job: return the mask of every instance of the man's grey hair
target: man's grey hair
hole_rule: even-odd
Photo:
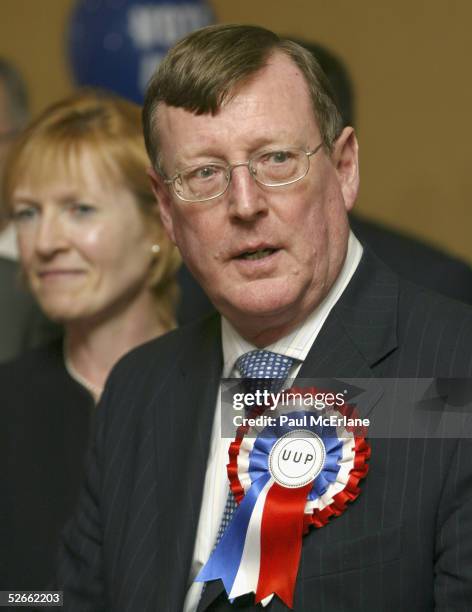
[[[224,102],[230,100],[237,90],[237,86],[246,81],[263,68],[272,54],[278,52],[287,56],[300,70],[306,83],[324,147],[328,151],[332,151],[333,146],[343,127],[341,116],[336,106],[329,82],[313,54],[294,42],[281,38],[273,32],[258,26],[231,24],[207,26],[190,34],[173,47],[159,65],[148,86],[143,108],[143,127],[146,146],[151,160],[156,169],[160,166],[158,127],[156,123],[156,109],[160,103],[179,108],[198,114],[216,114]]]

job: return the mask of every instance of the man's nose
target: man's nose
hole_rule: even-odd
[[[67,239],[63,221],[58,213],[44,213],[38,225],[35,241],[35,246],[37,253],[43,257],[49,257],[67,248]]]
[[[267,193],[259,186],[251,175],[247,163],[234,165],[232,172],[231,182],[229,186],[229,208],[231,216],[246,221],[251,221],[264,214],[268,211]]]

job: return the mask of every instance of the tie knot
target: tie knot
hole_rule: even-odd
[[[240,356],[236,362],[236,366],[241,375],[244,379],[277,379],[273,386],[281,387],[288,374],[290,367],[294,364],[295,360],[290,357],[262,349],[256,349]],[[266,385],[267,388],[273,385]]]

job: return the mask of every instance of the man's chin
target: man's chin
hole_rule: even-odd
[[[263,319],[276,319],[292,311],[295,315],[297,300],[287,292],[287,283],[280,283],[280,288],[276,291],[276,287],[272,284],[271,291],[255,290],[254,287],[232,293],[219,300],[215,300],[215,306],[223,315],[231,321],[236,320],[244,322],[249,326]]]

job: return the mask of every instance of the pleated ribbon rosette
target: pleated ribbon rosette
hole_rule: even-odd
[[[260,428],[240,427],[229,449],[228,475],[231,489],[238,504],[231,521],[222,538],[196,579],[202,581],[221,579],[230,600],[248,593],[255,593],[255,602],[267,605],[275,594],[289,607],[293,608],[294,588],[299,566],[303,536],[311,527],[322,528],[332,516],[339,516],[347,509],[347,503],[355,500],[360,494],[359,481],[367,476],[370,448],[364,436],[349,427],[317,424],[313,416],[338,417],[343,414],[353,416],[353,408],[346,405],[342,408],[328,408],[322,411],[303,408],[288,411],[284,408],[271,411],[273,425]],[[291,388],[286,393],[301,391]]]

